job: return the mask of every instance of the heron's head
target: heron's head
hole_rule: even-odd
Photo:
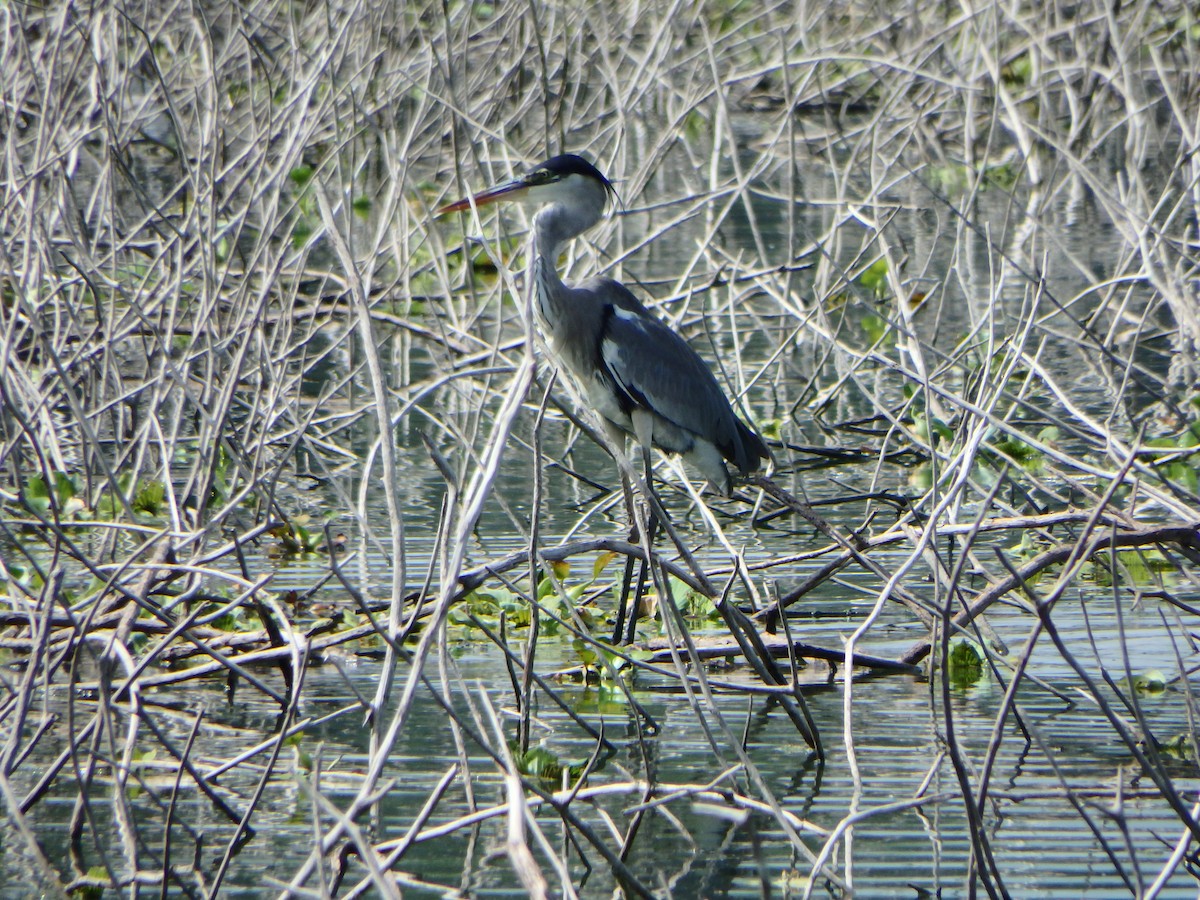
[[[600,219],[609,201],[616,195],[613,186],[603,174],[584,158],[573,154],[563,154],[547,160],[514,179],[497,185],[471,197],[462,199],[437,209],[437,216],[503,201],[514,201],[545,207],[558,205],[575,220],[586,220],[586,228]]]

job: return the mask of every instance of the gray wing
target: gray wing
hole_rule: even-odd
[[[607,303],[603,318],[598,350],[604,368],[631,409],[637,406],[648,409],[680,428],[713,443],[726,457],[740,463],[744,455],[736,416],[708,365],[680,336],[652,315],[626,288],[614,281],[602,280],[590,286],[602,292]],[[684,451],[689,448],[665,448]]]

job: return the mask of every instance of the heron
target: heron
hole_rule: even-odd
[[[770,455],[760,435],[738,417],[712,370],[684,338],[656,316],[626,287],[612,278],[596,277],[575,285],[564,284],[557,270],[558,256],[565,244],[599,223],[616,194],[613,185],[594,165],[576,154],[556,155],[513,179],[439,208],[437,216],[512,200],[539,207],[533,218],[527,277],[537,319],[558,369],[567,373],[586,402],[596,411],[617,447],[623,447],[628,434],[642,447],[648,464],[650,446],[683,457],[724,497],[732,494],[732,481],[726,460],[744,477],[756,471]]]

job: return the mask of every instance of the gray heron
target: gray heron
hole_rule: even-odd
[[[732,492],[727,460],[744,476],[756,471],[769,454],[761,437],[737,416],[709,366],[682,337],[649,311],[628,288],[613,279],[596,277],[573,286],[562,282],[556,264],[563,245],[599,223],[616,192],[609,180],[588,161],[571,153],[551,158],[518,177],[438,209],[438,216],[500,201],[518,201],[539,207],[533,219],[527,284],[532,286],[535,314],[559,369],[566,371],[620,448],[627,434],[635,438],[648,456],[650,446],[681,456],[725,496]]]

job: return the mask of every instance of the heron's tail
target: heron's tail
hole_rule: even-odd
[[[735,418],[737,434],[734,444],[734,453],[729,458],[737,467],[742,475],[747,475],[760,469],[760,461],[767,461],[771,458],[769,451],[761,437],[756,431],[739,419]]]

